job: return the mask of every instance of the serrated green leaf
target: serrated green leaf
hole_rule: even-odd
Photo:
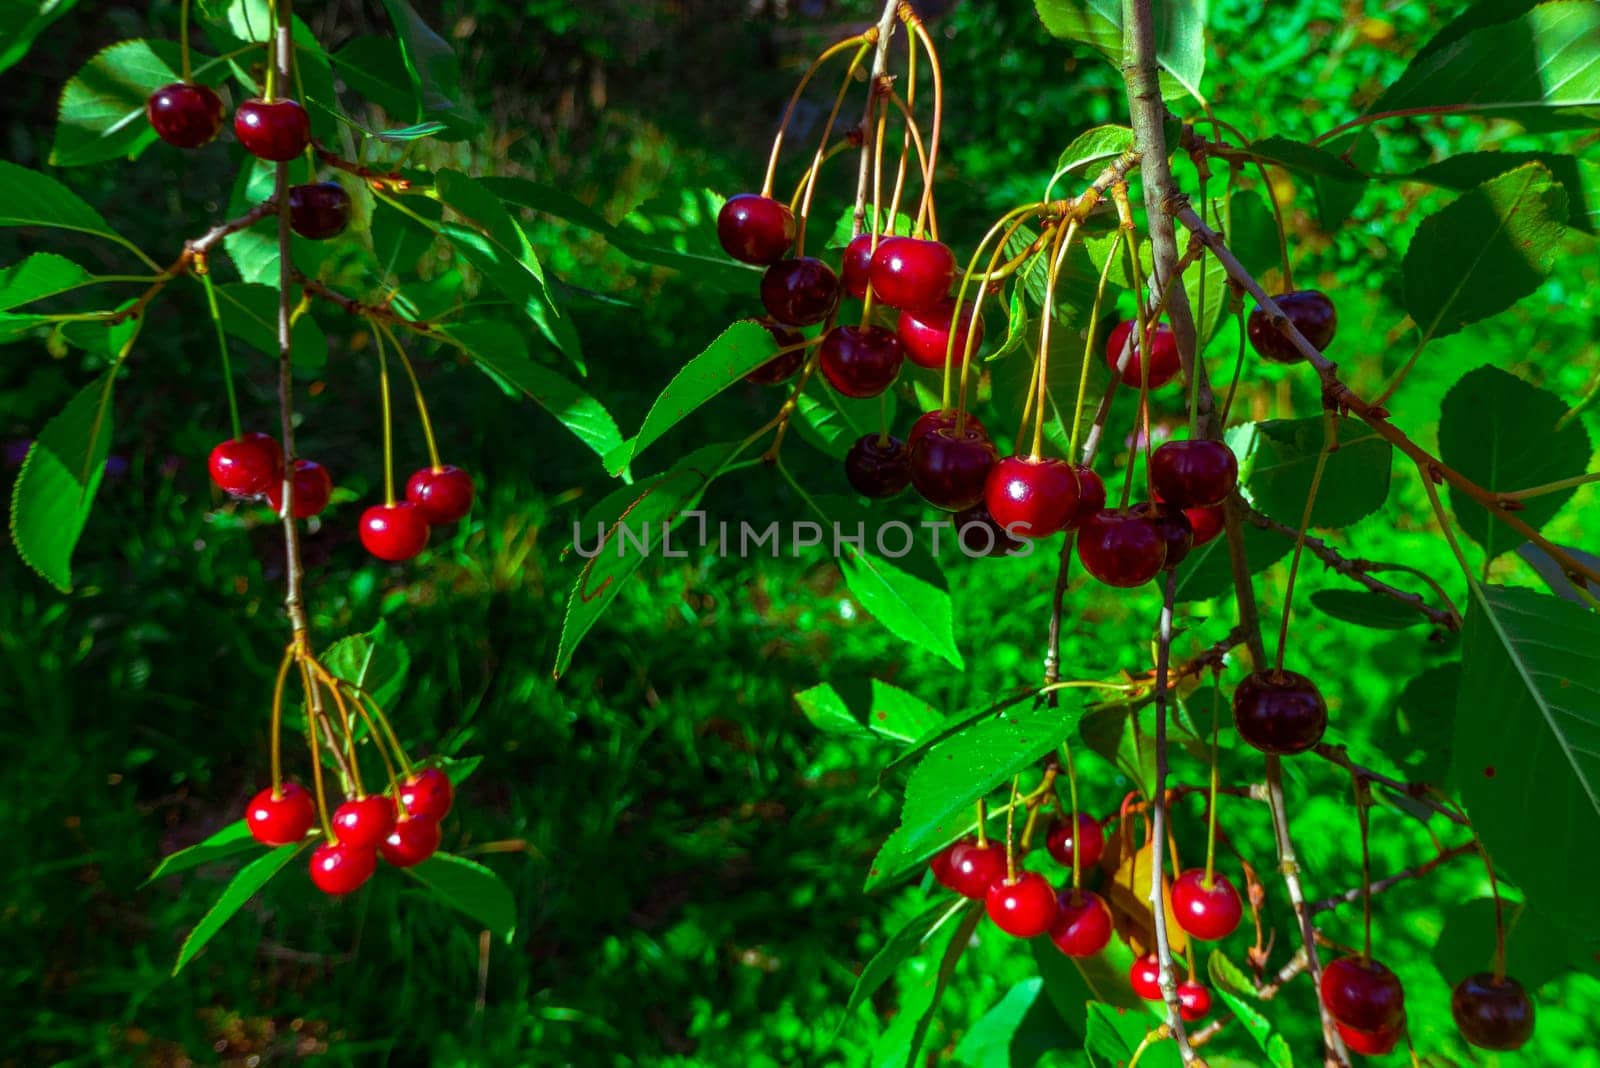
[[[404,643],[390,633],[385,623],[368,633],[347,636],[332,644],[323,654],[323,663],[332,674],[366,691],[383,708],[388,709],[403,687],[410,663],[410,655]]]
[[[12,494],[11,529],[13,540],[23,561],[63,593],[72,591],[70,557],[86,522],[103,473],[111,441],[113,373],[109,371],[84,388],[43,429],[27,453]]]
[[[1200,87],[1206,59],[1204,35],[1208,4],[1205,0],[1154,0],[1153,7],[1158,60],[1163,74],[1163,95],[1169,99],[1178,94],[1172,82],[1199,100],[1204,100]],[[1055,36],[1086,44],[1100,52],[1115,65],[1121,66],[1123,55],[1122,6],[1120,0],[1035,0],[1035,6],[1047,30]]]
[[[251,834],[243,818],[227,825],[201,842],[169,854],[163,858],[142,885],[147,885],[164,876],[178,874],[209,863],[213,863],[261,847]]]
[[[1130,127],[1109,124],[1094,127],[1078,135],[1059,156],[1056,169],[1045,190],[1044,199],[1049,200],[1058,181],[1071,174],[1084,172],[1115,159],[1134,147],[1134,134]]]
[[[942,898],[902,926],[883,944],[862,969],[850,994],[836,1029],[841,1028],[851,1015],[891,978],[903,962],[923,951],[930,940],[971,904],[963,899],[952,903],[948,898]]]
[[[1314,592],[1310,598],[1314,607],[1331,617],[1365,627],[1382,630],[1401,629],[1427,622],[1426,617],[1407,605],[1376,592],[1361,590],[1339,589],[1325,589]]]
[[[40,34],[58,19],[69,13],[76,6],[77,0],[15,0],[0,6],[0,72],[4,72],[24,57]]]
[[[0,270],[0,311],[7,311],[45,298],[93,284],[96,278],[79,265],[64,257],[53,253],[36,252],[10,267]]]
[[[1291,420],[1272,420],[1255,424],[1254,434],[1241,461],[1241,479],[1253,504],[1261,511],[1298,529],[1325,439],[1322,416]],[[1367,425],[1343,420],[1338,426],[1338,448],[1329,453],[1310,520],[1313,527],[1336,528],[1347,527],[1382,507],[1389,493],[1393,447]]]
[[[1591,234],[1600,233],[1600,163],[1555,152],[1511,152],[1483,151],[1457,154],[1401,176],[1404,180],[1420,182],[1459,191],[1468,190],[1528,163],[1537,163],[1545,167],[1566,191],[1569,209],[1568,225]]]
[[[1213,950],[1208,962],[1208,971],[1214,987],[1221,998],[1275,1068],[1293,1068],[1293,1056],[1286,1038],[1275,1030],[1270,1020],[1257,1010],[1254,1004],[1254,990],[1247,976],[1219,950]]]
[[[60,183],[46,175],[6,161],[0,161],[0,227],[37,226],[69,230],[106,238],[128,247],[125,239],[110,227],[97,211]]]
[[[217,900],[185,938],[172,971],[174,976],[194,958],[227,922],[304,848],[304,844],[290,844],[273,849],[248,864],[235,875]]]
[[[830,684],[823,683],[794,695],[803,712],[814,725],[824,732],[860,736],[878,736],[901,742],[913,742],[939,727],[944,721],[943,715],[926,702],[903,690],[877,679],[871,679],[870,693],[861,693],[861,687],[852,687],[852,697],[863,699],[857,707]]]
[[[458,856],[440,852],[418,865],[404,869],[405,874],[421,883],[438,899],[467,916],[496,935],[508,941],[515,930],[517,919],[516,902],[509,888],[497,874],[485,866]]]
[[[181,80],[176,70],[181,64],[179,47],[175,42],[131,40],[116,43],[97,54],[68,81],[62,92],[50,162],[56,166],[78,166],[122,158],[133,159],[157,138],[144,112],[150,95],[158,88]],[[219,66],[212,75],[195,79],[202,82],[215,82],[224,72]],[[203,68],[208,58],[194,52],[191,59],[196,68]]]
[[[1249,150],[1251,155],[1270,163],[1274,163],[1301,174],[1347,182],[1364,182],[1368,179],[1360,170],[1334,153],[1320,147],[1302,143],[1277,134],[1251,143]]]
[[[405,122],[415,121],[421,117],[417,94],[399,44],[395,39],[382,36],[366,36],[353,39],[333,54],[333,62],[344,82],[364,99],[380,107],[390,119]]]
[[[437,119],[447,125],[446,140],[462,140],[474,133],[481,124],[471,109],[461,98],[459,62],[453,48],[426,23],[406,0],[383,0],[402,50],[402,55],[415,97],[421,102],[421,117]]]
[[[215,287],[223,328],[227,333],[269,357],[276,358],[278,354],[278,290],[267,285],[248,283],[231,283]],[[295,366],[313,371],[326,366],[328,351],[326,337],[312,315],[307,313],[295,320],[291,333],[292,358]]]
[[[861,721],[854,716],[839,693],[829,683],[822,683],[806,690],[795,693],[793,697],[809,721],[824,733],[860,736],[869,736],[869,732]]]
[[[1225,533],[1220,533],[1204,545],[1192,550],[1176,570],[1175,600],[1180,603],[1211,599],[1228,593],[1234,589],[1228,543]],[[1259,573],[1287,555],[1292,548],[1292,540],[1247,523],[1242,526],[1241,534],[1251,574]]]
[[[1043,980],[1036,976],[1022,981],[1010,989],[1005,996],[971,1027],[957,1046],[954,1054],[956,1061],[971,1068],[1030,1068],[1047,1052],[1063,1048],[1068,1031],[1048,997],[1042,997]]]
[[[1089,1003],[1085,1048],[1091,1064],[1099,1068],[1124,1068],[1155,1028],[1155,1023],[1148,1014],[1122,1011],[1100,1003]],[[1138,1064],[1152,1068],[1178,1068],[1181,1062],[1175,1041],[1168,1039],[1153,1040],[1144,1048]]]
[[[795,433],[830,457],[842,461],[855,441],[868,434],[877,433],[886,417],[892,434],[895,429],[895,418],[898,405],[893,390],[871,399],[847,398],[829,388],[814,375],[798,399],[793,424]]]

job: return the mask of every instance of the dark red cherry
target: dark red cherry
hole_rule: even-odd
[[[876,499],[892,497],[903,491],[910,482],[909,451],[904,442],[891,436],[883,437],[875,433],[869,433],[856,441],[848,451],[845,461],[845,473],[850,485],[861,495]]]
[[[215,447],[210,454],[208,465],[212,480],[220,489],[234,497],[251,497],[263,494],[282,479],[284,459],[281,447],[275,438],[258,432],[246,432],[238,438],[226,440]]]
[[[768,268],[761,281],[760,293],[763,304],[769,314],[780,322],[801,326],[811,325],[825,320],[836,308],[840,293],[837,277],[825,263],[813,257],[779,260]]]
[[[902,310],[898,321],[897,332],[908,359],[920,367],[941,370],[946,366],[946,351],[954,331],[954,348],[951,354],[951,367],[961,367],[969,342],[974,356],[979,350],[984,336],[984,323],[981,317],[973,322],[974,304],[963,301],[959,322],[955,322],[955,301],[953,297],[946,297],[924,310]]]
[[[1336,310],[1330,298],[1318,290],[1300,290],[1275,296],[1273,300],[1301,334],[1320,352],[1325,350],[1335,335],[1337,324]],[[1286,334],[1279,331],[1263,308],[1258,306],[1249,314],[1247,333],[1252,346],[1259,355],[1273,362],[1292,363],[1300,361],[1304,357]]]
[[[415,772],[400,784],[398,803],[401,810],[410,818],[425,818],[441,822],[452,807],[454,792],[451,781],[445,772],[437,768],[427,768]]]
[[[1215,506],[1206,508],[1193,508],[1184,510],[1184,515],[1188,519],[1193,532],[1192,547],[1198,547],[1211,541],[1224,529],[1225,523],[1222,506]]]
[[[1155,525],[1165,545],[1164,570],[1176,568],[1186,557],[1193,547],[1193,531],[1185,512],[1157,502],[1139,502],[1130,509],[1134,514],[1145,518]]]
[[[1263,752],[1281,755],[1297,754],[1312,748],[1322,737],[1327,725],[1327,705],[1317,687],[1305,676],[1293,671],[1259,671],[1245,678],[1235,690],[1232,700],[1235,725],[1241,738]]]
[[[799,331],[767,320],[761,322],[784,351],[746,374],[745,380],[752,383],[764,385],[776,384],[788,380],[803,366],[806,356],[803,344],[806,339]]]
[[[1378,961],[1349,956],[1333,960],[1324,968],[1320,985],[1320,996],[1330,1015],[1354,1030],[1371,1032],[1398,1027],[1405,1014],[1404,993],[1399,978],[1388,968]]]
[[[1079,526],[1077,548],[1079,558],[1088,573],[1106,585],[1129,588],[1144,584],[1160,572],[1165,563],[1166,543],[1161,530],[1147,517],[1123,510],[1102,510],[1085,519]]]
[[[332,481],[327,469],[316,462],[297,458],[294,462],[292,503],[294,519],[304,519],[317,515],[327,506],[332,490]],[[282,482],[281,478],[269,484],[265,495],[272,510],[282,513]]]
[[[950,856],[950,887],[963,896],[974,900],[985,898],[991,886],[1005,878],[1007,868],[1005,848],[994,845],[980,846],[973,839],[957,843]]]
[[[924,435],[911,445],[910,462],[911,483],[921,496],[936,507],[952,512],[966,510],[984,499],[986,481],[990,470],[998,459],[998,451],[985,434],[970,425],[958,433],[954,428],[937,430]]]
[[[1165,322],[1151,325],[1150,334],[1152,354],[1149,373],[1149,388],[1153,390],[1164,385],[1177,376],[1181,369],[1175,336]],[[1136,320],[1125,320],[1114,328],[1107,343],[1106,356],[1108,367],[1115,371],[1124,346],[1132,338],[1133,352],[1122,374],[1122,383],[1138,388],[1141,384],[1141,362],[1138,343],[1138,328]]]
[[[1173,883],[1171,894],[1172,908],[1179,926],[1190,936],[1201,941],[1215,941],[1225,938],[1237,928],[1242,918],[1242,902],[1236,890],[1225,876],[1215,872],[1208,885],[1204,870],[1196,868],[1183,871]]]
[[[1016,535],[1033,538],[1047,537],[1065,528],[1075,514],[1079,493],[1077,479],[1071,464],[1059,459],[1012,456],[1001,459],[990,469],[985,486],[985,504],[996,521]]]
[[[301,842],[316,820],[315,804],[309,792],[297,783],[284,782],[276,792],[271,788],[264,789],[251,800],[246,812],[247,828],[256,840],[267,846],[277,846]]]
[[[429,526],[447,525],[463,518],[470,510],[474,497],[474,483],[470,474],[461,468],[451,465],[418,469],[408,480],[405,493],[406,499],[415,506]]]
[[[353,797],[338,806],[332,816],[333,828],[339,841],[351,847],[376,848],[394,828],[397,814],[394,800],[386,795],[371,795],[357,799]]]
[[[406,817],[397,821],[394,828],[380,845],[379,850],[383,859],[392,866],[399,868],[411,867],[427,859],[437,852],[440,842],[440,829],[437,821],[429,818],[418,818]]]
[[[325,182],[290,186],[289,197],[291,226],[294,232],[307,239],[320,240],[331,238],[343,232],[349,224],[352,208],[350,196],[338,182]]]
[[[291,160],[303,153],[311,141],[308,115],[301,105],[292,99],[282,98],[270,102],[257,98],[242,102],[235,111],[234,128],[237,138],[247,151],[261,159],[278,162]]]
[[[1106,489],[1103,481],[1092,469],[1083,464],[1073,464],[1073,470],[1078,480],[1079,498],[1071,520],[1068,525],[1069,529],[1076,529],[1088,517],[1103,510],[1106,504]]]
[[[1336,1029],[1350,1052],[1365,1056],[1378,1056],[1385,1055],[1393,1051],[1403,1034],[1407,1024],[1403,1015],[1400,1023],[1392,1028],[1385,1028],[1372,1032],[1362,1031],[1352,1028],[1341,1022],[1335,1021]]]
[[[991,886],[986,896],[986,910],[991,920],[1004,932],[1020,938],[1031,938],[1049,931],[1056,918],[1057,906],[1057,894],[1044,876],[1033,872],[1020,872],[1014,882],[1003,878]]]
[[[1064,820],[1056,823],[1049,831],[1046,841],[1047,851],[1056,861],[1068,869],[1072,868],[1076,851],[1081,847],[1082,852],[1079,858],[1079,872],[1086,872],[1099,862],[1103,853],[1105,841],[1103,828],[1100,823],[1087,813],[1078,812],[1076,822],[1076,834],[1073,823]]]
[[[796,231],[795,217],[787,206],[769,197],[753,194],[739,194],[728,199],[719,212],[717,223],[718,236],[723,248],[731,257],[749,264],[767,266],[781,260],[793,243]]]
[[[371,847],[355,847],[343,842],[332,842],[317,846],[310,859],[310,873],[314,885],[324,893],[333,896],[349,894],[365,883],[377,869],[377,851]]]
[[[216,92],[206,86],[183,83],[172,83],[156,90],[147,100],[146,113],[151,126],[164,142],[179,148],[194,148],[206,144],[217,136],[223,124],[224,104]]]
[[[1129,981],[1134,993],[1142,999],[1150,1001],[1164,1000],[1159,981],[1159,962],[1156,954],[1148,954],[1134,960],[1130,968]]]
[[[1056,917],[1050,929],[1050,938],[1065,955],[1075,958],[1087,958],[1100,952],[1109,944],[1113,931],[1113,921],[1108,905],[1099,895],[1090,890],[1064,890],[1058,895]]]
[[[935,430],[944,429],[954,429],[958,420],[958,413],[954,410],[944,410],[936,409],[922,414],[913,424],[906,438],[908,447],[912,447],[923,437]],[[986,438],[989,436],[985,427],[973,413],[967,412],[961,421],[964,427],[973,429]]]
[[[373,555],[383,560],[397,562],[411,559],[420,553],[427,543],[429,527],[420,510],[409,501],[402,500],[389,505],[373,505],[363,513],[359,526],[359,536],[364,547]]]
[[[970,557],[994,557],[1010,555],[1024,548],[1024,542],[1015,537],[996,521],[988,511],[986,505],[981,502],[972,507],[961,511],[952,516],[952,523],[956,530],[964,553]]]
[[[882,327],[840,326],[830,330],[820,345],[819,364],[822,374],[833,388],[846,396],[857,398],[875,397],[885,391],[898,376],[903,359],[903,351],[894,333]]]
[[[1178,984],[1177,989],[1181,1018],[1186,1022],[1193,1023],[1205,1017],[1211,1009],[1212,999],[1208,990],[1201,985],[1192,981],[1186,981]]]
[[[860,299],[865,297],[869,284],[869,277],[873,253],[871,233],[863,233],[854,237],[847,246],[843,255],[841,277],[844,290],[853,298]]]
[[[1523,1046],[1532,1035],[1535,1025],[1535,1007],[1520,982],[1510,977],[1497,981],[1492,973],[1480,972],[1463,979],[1454,989],[1451,1000],[1452,1017],[1466,1041],[1479,1048],[1496,1051],[1513,1051]]]
[[[947,296],[956,276],[956,262],[951,249],[939,242],[908,237],[892,236],[881,238],[870,267],[870,284],[876,297],[889,307],[918,310],[931,307]]]
[[[1206,507],[1221,504],[1237,485],[1238,465],[1236,457],[1225,443],[1204,439],[1165,442],[1151,455],[1150,476],[1153,489],[1165,503],[1181,508]]]
[[[933,855],[929,861],[929,867],[937,883],[949,889],[955,889],[952,862],[952,858],[955,851],[959,846],[972,844],[972,839],[961,839],[950,844]]]

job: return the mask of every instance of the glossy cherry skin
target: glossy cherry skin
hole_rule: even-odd
[[[1161,1001],[1163,997],[1159,981],[1159,961],[1155,954],[1148,954],[1142,957],[1136,958],[1130,967],[1129,981],[1134,993],[1142,999],[1150,1001]]]
[[[952,516],[952,523],[956,530],[964,553],[972,558],[1005,556],[1021,550],[1025,544],[1009,532],[991,516],[985,504],[981,502],[972,507],[961,511]]]
[[[893,236],[881,238],[871,263],[869,277],[873,292],[882,303],[894,308],[917,310],[929,308],[946,298],[956,275],[956,262],[952,251],[940,242],[909,237]]]
[[[899,373],[904,357],[900,342],[893,332],[881,327],[838,326],[829,332],[820,345],[819,366],[824,377],[835,390],[846,396],[857,398],[876,397],[892,385]]]
[[[261,159],[278,162],[290,161],[303,153],[310,143],[309,118],[303,107],[293,99],[283,98],[270,102],[256,98],[241,103],[235,111],[234,128],[237,138],[247,151]]]
[[[768,313],[780,322],[802,327],[823,321],[833,312],[839,301],[840,291],[837,276],[823,261],[812,257],[779,260],[767,269],[760,284],[761,300]]]
[[[415,772],[401,783],[398,798],[399,807],[406,816],[413,818],[426,818],[441,822],[453,805],[454,791],[453,784],[445,772],[437,768],[427,768]]]
[[[1203,941],[1215,941],[1225,938],[1237,928],[1242,918],[1242,901],[1230,881],[1220,873],[1213,873],[1212,883],[1207,887],[1203,868],[1183,871],[1173,883],[1171,894],[1172,907],[1178,924],[1190,937]]]
[[[1301,290],[1275,296],[1273,300],[1298,330],[1319,352],[1325,350],[1335,335],[1337,324],[1336,310],[1330,298],[1318,290]],[[1258,306],[1250,314],[1247,325],[1248,338],[1255,351],[1264,358],[1274,362],[1293,363],[1302,360],[1303,356],[1286,334],[1280,332],[1264,309]]]
[[[273,847],[300,842],[310,830],[316,819],[315,804],[309,792],[297,783],[284,782],[275,797],[270,787],[261,791],[250,802],[246,812],[247,827],[254,838],[265,845]]]
[[[371,877],[377,867],[377,850],[371,847],[355,847],[343,842],[332,842],[318,846],[313,852],[309,865],[312,882],[320,891],[331,896],[341,896],[355,891]]]
[[[1069,870],[1073,867],[1075,851],[1081,848],[1082,852],[1078,859],[1080,872],[1089,871],[1103,856],[1105,840],[1101,823],[1086,813],[1080,811],[1077,815],[1075,834],[1073,824],[1063,820],[1053,825],[1047,836],[1046,847],[1052,858]]]
[[[430,529],[420,510],[409,501],[399,501],[391,505],[373,505],[363,513],[359,526],[359,536],[364,547],[373,555],[383,560],[394,562],[409,560],[419,554],[426,545]]]
[[[984,335],[984,323],[981,317],[973,321],[974,305],[970,302],[963,302],[958,321],[954,298],[947,297],[923,310],[902,310],[898,319],[897,332],[908,360],[921,367],[941,370],[945,367],[947,347],[954,332],[954,348],[951,354],[951,366],[957,368],[962,365],[969,343],[974,356],[979,351]]]
[[[869,287],[870,268],[873,256],[872,233],[862,233],[851,239],[843,254],[841,268],[841,280],[845,292],[855,299],[863,299]]]
[[[1224,529],[1225,523],[1222,506],[1185,509],[1184,514],[1189,521],[1193,534],[1192,547],[1198,547],[1211,541]]]
[[[922,414],[913,424],[906,438],[908,447],[913,446],[923,437],[935,430],[955,428],[959,414],[954,410],[942,410],[936,409]],[[989,436],[985,427],[973,413],[967,412],[962,422],[964,427],[975,430],[985,438]]]
[[[955,889],[952,865],[952,858],[956,849],[960,846],[973,844],[971,839],[962,839],[951,843],[933,855],[929,861],[929,868],[938,884],[949,889]]]
[[[411,867],[427,859],[437,852],[440,842],[440,829],[436,820],[425,818],[408,818],[397,820],[394,828],[379,846],[379,852],[385,862],[397,868]]]
[[[427,467],[415,471],[407,481],[405,499],[417,507],[425,521],[431,526],[446,525],[460,520],[469,512],[474,499],[475,487],[471,475],[461,468],[451,465],[441,465],[437,468]]]
[[[289,193],[291,227],[295,233],[312,240],[324,240],[341,234],[348,226],[353,208],[349,195],[338,182],[328,181],[291,186]]]
[[[1365,1056],[1380,1056],[1393,1052],[1405,1030],[1405,1018],[1402,1016],[1401,1022],[1393,1028],[1386,1028],[1373,1032],[1362,1031],[1352,1028],[1341,1022],[1335,1021],[1336,1030],[1350,1052]]]
[[[1067,889],[1058,895],[1055,919],[1049,931],[1051,939],[1065,955],[1075,958],[1086,958],[1101,952],[1110,942],[1113,932],[1113,922],[1109,907],[1099,895],[1091,891]]]
[[[293,491],[292,496],[293,519],[304,519],[320,514],[327,505],[332,491],[332,480],[326,468],[314,461],[303,459],[295,459],[292,480]],[[282,480],[272,481],[266,491],[266,499],[273,510],[282,513]]]
[[[1163,570],[1171,570],[1179,565],[1187,556],[1193,546],[1193,530],[1184,512],[1161,503],[1148,501],[1135,504],[1131,509],[1132,513],[1145,518],[1153,524],[1160,535],[1165,546]]]
[[[157,89],[147,100],[146,113],[151,126],[164,142],[178,148],[196,148],[214,139],[220,131],[224,118],[224,104],[216,92],[205,86],[183,83],[173,83]]]
[[[1002,879],[991,886],[986,896],[986,910],[991,920],[1002,930],[1018,938],[1031,938],[1049,931],[1057,916],[1057,894],[1045,877],[1035,872],[1019,872],[1015,881]]]
[[[762,324],[773,337],[780,347],[788,350],[779,354],[745,375],[745,381],[764,385],[782,383],[792,377],[804,364],[806,357],[805,349],[801,345],[806,340],[803,334],[786,326],[763,320]]]
[[[774,199],[756,194],[740,194],[728,199],[719,212],[717,226],[719,241],[726,252],[733,258],[752,265],[769,266],[782,259],[793,243],[796,231],[796,220],[788,207]]]
[[[1001,459],[990,469],[985,486],[985,502],[993,518],[1008,530],[1019,536],[1034,538],[1047,537],[1065,528],[1074,516],[1078,501],[1078,483],[1072,465],[1060,459],[1011,456]]]
[[[246,432],[240,438],[226,440],[215,447],[209,456],[208,467],[213,482],[222,490],[232,496],[241,498],[257,496],[268,492],[274,483],[280,483],[283,477],[284,461],[282,448],[274,437],[257,432]]]
[[[1381,962],[1348,956],[1333,960],[1324,969],[1320,985],[1320,994],[1323,1004],[1335,1019],[1356,1030],[1370,1032],[1398,1027],[1405,1014],[1404,993],[1398,977]]]
[[[1497,983],[1492,973],[1482,972],[1468,976],[1455,986],[1451,1000],[1452,1017],[1466,1041],[1479,1048],[1496,1051],[1513,1051],[1523,1046],[1532,1035],[1535,1025],[1535,1007],[1520,982],[1509,976]]]
[[[359,799],[349,799],[337,807],[332,815],[332,824],[339,841],[351,847],[364,848],[376,848],[394,828],[397,814],[394,800],[386,795],[370,795]]]
[[[1186,1022],[1192,1023],[1204,1018],[1211,1009],[1212,999],[1208,990],[1200,984],[1190,981],[1186,981],[1178,984],[1177,989],[1181,1018]]]
[[[959,433],[954,428],[937,430],[922,436],[911,445],[910,464],[911,483],[920,495],[935,507],[948,511],[963,511],[984,499],[986,482],[990,470],[998,460],[998,451],[985,434],[969,426]]]
[[[963,896],[972,899],[985,899],[991,886],[1006,878],[1006,856],[1004,847],[995,845],[979,846],[973,839],[956,843],[949,859],[950,887]]]
[[[1241,738],[1263,752],[1280,755],[1292,755],[1308,750],[1319,742],[1327,726],[1327,705],[1316,686],[1306,676],[1290,671],[1269,671],[1255,672],[1243,680],[1235,690],[1232,700],[1235,725]]]
[[[1161,571],[1165,563],[1166,543],[1161,531],[1146,517],[1124,510],[1103,510],[1087,518],[1079,526],[1077,548],[1079,558],[1088,573],[1105,584],[1121,588],[1142,586]]]
[[[1149,388],[1154,390],[1171,381],[1181,370],[1175,336],[1167,324],[1159,323],[1149,327],[1152,355],[1149,373]],[[1122,374],[1122,382],[1137,389],[1141,384],[1141,359],[1137,337],[1137,321],[1125,320],[1113,329],[1107,343],[1106,358],[1108,367],[1115,371],[1125,343],[1132,337],[1134,350]]]
[[[1079,491],[1078,503],[1068,525],[1068,529],[1076,529],[1090,516],[1104,510],[1106,503],[1106,489],[1103,481],[1091,468],[1082,464],[1073,464],[1073,471],[1078,481]]]
[[[1165,503],[1181,508],[1206,507],[1220,504],[1234,491],[1238,476],[1237,459],[1227,445],[1207,438],[1165,442],[1151,455],[1150,476],[1153,489]]]
[[[909,448],[899,439],[891,436],[881,440],[879,434],[869,433],[856,441],[848,451],[845,461],[845,473],[850,485],[861,495],[877,500],[892,497],[903,491],[910,483]]]

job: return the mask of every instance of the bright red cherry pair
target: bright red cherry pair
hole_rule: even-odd
[[[306,150],[310,142],[310,127],[308,114],[298,102],[284,97],[270,102],[258,98],[245,101],[237,107],[234,118],[235,135],[247,151],[263,160],[282,162],[294,159]]]
[[[1232,703],[1235,725],[1241,738],[1254,747],[1269,754],[1292,755],[1307,751],[1319,742],[1326,728],[1328,715],[1326,703],[1315,684],[1304,675],[1288,671],[1267,670],[1254,673],[1241,682],[1234,692]]]
[[[392,562],[408,560],[419,554],[427,543],[431,525],[443,525],[461,519],[470,508],[474,494],[473,482],[469,473],[450,465],[420,469],[408,480],[405,500],[369,507],[361,518],[359,530],[362,543],[375,557]]]
[[[1147,955],[1136,959],[1130,967],[1129,982],[1136,995],[1145,1000],[1160,1001],[1164,999],[1159,980],[1159,960],[1155,954]],[[1178,997],[1180,1017],[1187,1023],[1197,1022],[1209,1013],[1212,1001],[1209,991],[1203,986],[1189,979],[1178,984],[1176,992]]]
[[[1300,290],[1274,296],[1274,302],[1294,326],[1319,352],[1325,350],[1335,335],[1337,324],[1336,310],[1330,298],[1318,290]],[[1250,314],[1247,326],[1248,340],[1259,355],[1273,362],[1292,363],[1300,361],[1304,357],[1286,334],[1282,332],[1262,308],[1258,306]]]
[[[1179,374],[1181,367],[1175,336],[1170,327],[1162,322],[1149,327],[1151,355],[1147,386],[1153,390],[1165,385]],[[1107,366],[1115,373],[1125,346],[1131,345],[1132,352],[1120,375],[1124,384],[1137,388],[1141,387],[1143,374],[1137,320],[1124,320],[1112,330],[1106,348]]]
[[[352,205],[349,195],[339,183],[329,181],[292,186],[289,190],[290,220],[293,231],[303,237],[314,240],[329,239],[346,230],[351,217]]]
[[[210,142],[220,131],[224,118],[224,103],[216,92],[207,86],[185,83],[173,83],[157,89],[147,100],[146,113],[151,126],[164,142],[179,148],[195,148]]]
[[[1167,441],[1152,453],[1150,467],[1150,481],[1153,494],[1160,501],[1180,509],[1212,507],[1220,504],[1234,491],[1238,476],[1238,461],[1226,444],[1206,439]]]
[[[874,295],[883,303],[891,307],[917,312],[932,309],[947,298],[956,276],[956,261],[950,249],[938,241],[899,236],[881,237],[869,267],[869,282]],[[941,349],[938,366],[943,366],[943,353]]]
[[[1236,890],[1225,876],[1213,872],[1209,882],[1203,869],[1191,869],[1181,873],[1173,883],[1171,894],[1172,907],[1179,926],[1191,937],[1204,941],[1215,941],[1225,938],[1237,928],[1242,918],[1242,902]]]

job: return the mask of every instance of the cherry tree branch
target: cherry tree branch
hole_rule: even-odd
[[[1478,843],[1474,840],[1442,851],[1428,860],[1404,869],[1392,875],[1372,882],[1366,889],[1372,896],[1381,893],[1404,881],[1424,877],[1440,866],[1458,857],[1478,854]],[[1315,914],[1359,901],[1363,896],[1363,887],[1357,886],[1309,905],[1310,911]]]
[[[1470,827],[1470,822],[1466,817],[1449,807],[1441,804],[1430,797],[1430,788],[1427,784],[1403,782],[1353,762],[1344,747],[1327,743],[1320,743],[1312,750],[1315,754],[1344,769],[1353,776],[1385,787],[1461,826]]]
[[[857,187],[854,207],[852,235],[858,235],[866,229],[866,208],[871,178],[871,163],[874,152],[874,113],[878,100],[878,85],[887,72],[889,51],[895,28],[900,0],[887,0],[875,28],[876,35],[874,55],[868,79],[869,88],[860,128],[862,134]]]

